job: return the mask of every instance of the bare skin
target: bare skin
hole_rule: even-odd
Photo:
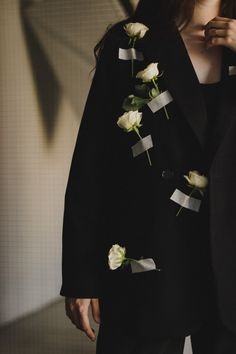
[[[199,81],[203,83],[210,83],[219,81],[221,72],[221,50],[223,45],[236,52],[236,20],[225,18],[219,16],[221,0],[198,0],[195,9],[193,17],[190,23],[181,33],[183,39],[197,76]],[[95,322],[100,323],[100,312],[98,299],[87,299],[71,298],[67,297],[65,300],[66,314],[75,326],[86,334],[92,341],[96,341],[96,335],[91,326],[88,315],[89,306],[91,306],[93,318]]]
[[[193,17],[188,25],[181,33],[184,42],[195,71],[198,78],[199,82],[204,83],[210,83],[220,81],[221,65],[221,47],[208,47],[205,35],[205,28],[208,23],[219,14],[220,8],[220,2],[215,0],[213,5],[211,1],[199,1],[196,5],[194,12]]]
[[[221,0],[198,0],[196,5],[192,19],[186,28],[180,33],[183,39],[197,76],[200,83],[211,83],[220,81],[221,70],[222,45],[236,52],[236,20],[222,17],[219,16],[220,12],[220,8]]]
[[[192,19],[188,25],[181,33],[184,42],[197,76],[200,83],[212,83],[220,81],[221,75],[222,46],[225,46],[236,52],[236,20],[222,17],[219,16],[220,12],[220,7],[221,1],[217,0],[199,0],[196,5]]]
[[[99,324],[100,322],[100,312],[98,299],[86,299],[72,298],[66,297],[65,300],[65,304],[66,314],[75,326],[79,329],[85,333],[90,340],[95,341],[96,339],[96,335],[94,330],[91,326],[88,315],[89,308],[91,305],[92,314],[94,321]]]
[[[206,40],[208,48],[220,46],[224,46],[227,47],[233,51],[236,52],[236,19],[231,19],[223,17],[217,16],[206,25],[205,32]]]

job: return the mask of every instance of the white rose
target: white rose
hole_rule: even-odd
[[[142,79],[143,82],[149,82],[156,78],[158,76],[159,72],[158,67],[158,63],[152,63],[148,65],[144,70],[137,73],[136,78],[138,78]]]
[[[123,28],[124,28],[126,32],[129,37],[134,38],[140,39],[144,37],[146,33],[149,29],[148,27],[141,23],[135,22],[137,23],[130,23],[126,24]]]
[[[109,249],[108,260],[109,268],[112,270],[114,270],[120,267],[123,263],[125,259],[126,250],[125,247],[122,247],[117,244],[114,244],[110,250]]]
[[[120,128],[124,129],[128,132],[132,131],[135,128],[133,127],[137,127],[137,128],[141,126],[140,124],[142,117],[142,113],[138,111],[128,111],[130,112],[126,112],[118,119],[117,123]]]
[[[202,175],[200,175],[198,171],[189,171],[189,175],[188,176],[184,175],[184,177],[188,182],[190,185],[198,189],[202,190],[206,188],[208,184],[208,178],[206,176]]]

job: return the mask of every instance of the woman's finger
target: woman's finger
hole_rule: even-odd
[[[236,51],[236,20],[230,19],[226,19],[229,21],[210,21],[207,25],[205,29],[205,35],[207,46],[208,48],[213,46],[217,46],[220,45],[225,46],[234,51]],[[225,18],[221,18],[219,19],[223,19]]]
[[[89,306],[91,302],[91,299],[76,299],[75,305],[77,314],[74,318],[74,319],[76,322],[78,324],[78,328],[85,332],[86,335],[93,341],[97,340],[96,339],[95,333],[93,329],[91,327],[88,315]],[[78,320],[76,321],[76,317]]]
[[[207,40],[213,37],[226,37],[232,33],[226,29],[217,29],[213,28],[215,29],[211,29],[207,32],[206,36],[206,40]]]
[[[90,324],[89,318],[88,316],[88,312],[80,312],[80,329],[85,332],[85,333],[88,337],[90,339],[93,341],[97,340],[96,339],[95,332],[92,328]]]
[[[70,317],[72,322],[78,329],[83,331],[83,329],[81,323],[80,315],[78,311],[79,310],[74,310],[71,314],[71,316]]]
[[[236,25],[236,21],[235,19],[231,19],[223,18],[219,20],[220,19],[216,18],[210,21],[209,21],[205,27],[205,32],[207,32],[211,29],[213,28],[218,29],[234,29]]]
[[[228,47],[233,50],[236,51],[236,44],[231,38],[227,37],[214,37],[212,38],[211,38],[207,45],[210,47],[215,46],[219,46],[219,45]]]
[[[80,325],[79,321],[78,310],[76,308],[76,299],[72,298],[66,298],[65,300],[65,304],[66,314],[67,316],[76,327],[80,329]]]
[[[205,33],[209,32],[212,29],[225,29],[229,28],[230,22],[222,22],[212,21],[208,23],[205,27]]]
[[[93,318],[95,322],[100,323],[100,313],[99,300],[97,299],[92,299],[91,301],[91,305]]]
[[[225,17],[219,16],[217,16],[213,19],[219,21],[231,22],[233,19]]]
[[[65,301],[65,307],[66,315],[70,318],[75,306],[74,303],[75,305],[75,299],[71,298],[67,298],[66,296]]]

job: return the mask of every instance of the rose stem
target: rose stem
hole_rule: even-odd
[[[134,60],[132,57],[131,62],[131,66],[132,78],[134,74]],[[133,38],[132,48],[134,48],[136,40],[136,37]]]
[[[140,139],[141,141],[142,139],[142,138],[137,127],[134,127],[135,132],[136,132]],[[149,162],[150,166],[152,166],[151,160],[150,157],[148,150],[146,152]]]
[[[155,79],[152,79],[152,81],[158,93],[159,96],[161,92],[160,91],[157,84],[156,85]],[[167,111],[166,107],[165,106],[163,107],[167,118],[169,121],[170,118]]]
[[[189,199],[190,198],[196,189],[195,187],[194,187],[189,195]],[[176,215],[177,216],[178,216],[183,208],[183,206],[181,206],[181,207],[178,211]]]
[[[128,261],[137,261],[137,260],[130,258],[126,258],[125,256],[125,260]]]

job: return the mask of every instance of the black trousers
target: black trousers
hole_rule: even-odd
[[[122,332],[122,329],[118,330],[119,329],[107,328],[102,323],[100,326],[97,342],[97,350],[96,354],[183,354],[185,339],[185,337],[172,337],[160,338],[135,336],[128,333]],[[199,330],[191,334],[191,339],[193,354],[236,354],[236,333],[232,332],[222,324],[217,311],[210,319],[203,324]]]
[[[233,332],[224,325],[220,319],[218,312],[217,314],[208,321],[195,333],[191,334],[191,339],[193,354],[236,354],[236,333]]]
[[[150,338],[138,336],[133,336],[123,332],[116,329],[107,328],[101,324],[100,327],[97,342],[97,349],[96,354],[183,354],[184,345],[185,341],[185,337],[167,338],[156,338],[150,337]]]

